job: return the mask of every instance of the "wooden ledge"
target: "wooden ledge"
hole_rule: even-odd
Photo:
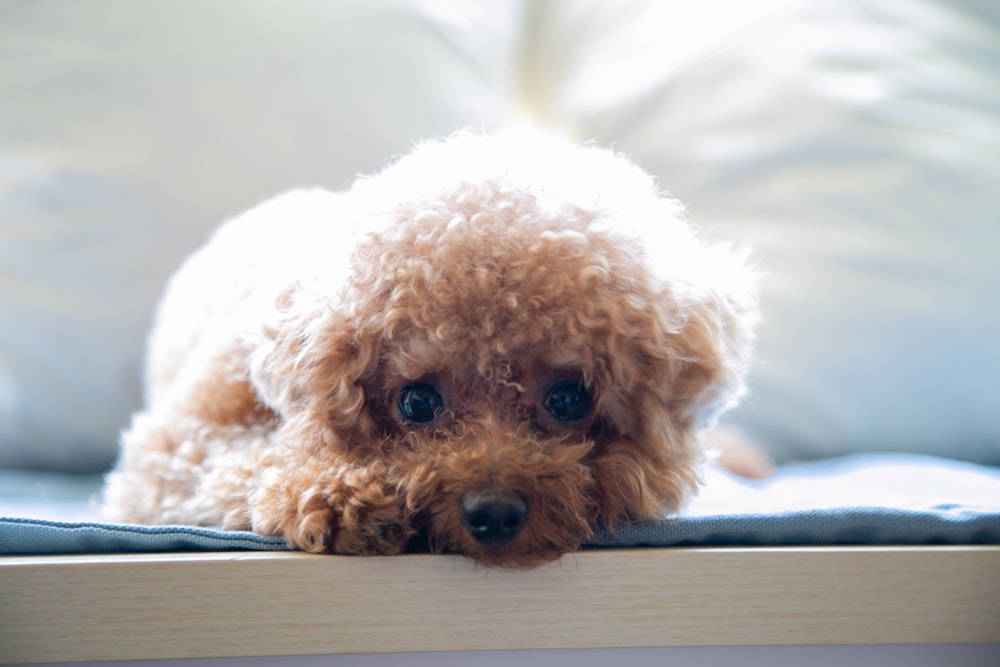
[[[462,558],[445,556],[347,557],[281,552],[249,552],[20,557],[0,557],[0,663],[463,650],[727,645],[999,642],[1000,634],[1000,546],[940,547],[685,548],[583,551],[528,573],[480,568]]]

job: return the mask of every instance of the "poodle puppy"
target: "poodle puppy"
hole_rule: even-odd
[[[486,136],[464,132],[419,146],[375,176],[359,178],[348,192],[302,191],[280,196],[223,225],[172,277],[149,336],[146,404],[123,435],[120,459],[106,480],[105,515],[128,522],[198,524],[284,536],[291,546],[314,552],[391,555],[419,543],[431,551],[460,553],[488,566],[531,567],[577,548],[602,524],[661,518],[677,510],[699,479],[703,431],[743,393],[757,306],[755,281],[740,252],[702,242],[683,220],[679,203],[659,192],[653,178],[615,152],[533,136]]]

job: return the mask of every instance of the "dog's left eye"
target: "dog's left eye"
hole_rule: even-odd
[[[405,385],[400,392],[397,404],[400,412],[404,418],[412,422],[421,423],[428,423],[434,420],[443,412],[444,402],[439,392],[433,385],[426,383],[413,383]]]
[[[551,415],[560,421],[569,422],[581,420],[590,413],[593,402],[591,395],[585,386],[578,381],[558,381],[549,389],[544,402],[544,406]]]

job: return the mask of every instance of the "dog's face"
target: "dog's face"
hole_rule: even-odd
[[[695,432],[701,408],[717,400],[730,381],[716,294],[696,299],[697,289],[658,283],[644,268],[643,248],[593,224],[595,214],[570,207],[544,210],[533,197],[489,187],[460,188],[433,205],[399,208],[395,225],[361,244],[341,307],[322,306],[310,317],[289,320],[299,331],[286,337],[296,344],[295,367],[280,377],[295,377],[295,386],[281,394],[297,401],[279,412],[301,412],[303,424],[323,423],[324,435],[312,439],[361,465],[378,460],[389,472],[388,487],[403,497],[412,517],[404,534],[424,533],[432,550],[459,552],[488,565],[531,566],[578,548],[599,523],[660,517],[676,509],[696,481],[699,455]]]

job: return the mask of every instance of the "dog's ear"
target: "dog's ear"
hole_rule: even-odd
[[[261,401],[285,422],[295,422],[315,432],[302,435],[307,440],[319,438],[328,445],[346,446],[351,434],[365,433],[374,427],[366,417],[363,380],[374,372],[378,361],[378,340],[373,336],[362,335],[346,316],[320,296],[300,288],[294,288],[281,296],[271,319],[254,338],[254,342],[249,361],[251,382]]]
[[[745,265],[743,256],[725,247],[687,246],[697,261],[683,260],[689,265],[664,278],[658,277],[631,286],[634,309],[609,306],[608,312],[616,314],[603,336],[608,376],[600,379],[603,409],[620,432],[634,435],[647,429],[650,416],[663,413],[675,427],[689,433],[712,425],[724,411],[734,406],[745,392],[745,380],[750,363],[754,328],[758,319],[757,276]]]
[[[725,291],[717,285],[672,284],[653,294],[642,310],[631,314],[627,319],[633,327],[621,345],[612,348],[603,409],[614,430],[594,462],[601,488],[600,509],[602,520],[610,523],[625,517],[650,519],[677,510],[691,487],[695,485],[702,455],[698,431],[712,424],[723,411],[733,406],[744,392],[745,376],[750,358],[753,326],[757,318],[755,282],[750,275],[745,282]]]
[[[746,391],[745,378],[750,364],[754,328],[758,319],[756,279],[750,271],[742,271],[738,282],[729,285],[721,284],[694,287],[672,296],[669,316],[673,326],[667,335],[673,358],[669,378],[670,410],[677,421],[686,427],[697,430],[714,424],[719,415],[736,404]]]

